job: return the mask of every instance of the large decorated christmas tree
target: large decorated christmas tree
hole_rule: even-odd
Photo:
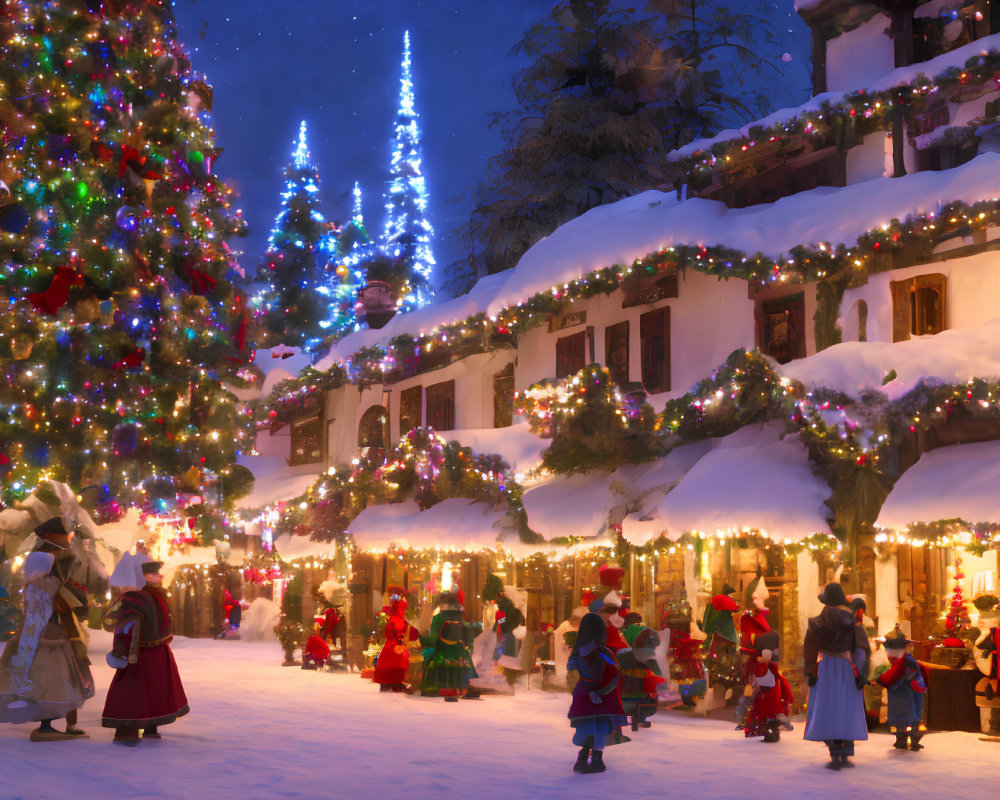
[[[281,195],[281,207],[269,237],[266,254],[257,276],[264,288],[255,300],[264,319],[265,335],[275,343],[311,346],[319,343],[321,336],[319,321],[326,318],[326,301],[318,290],[325,285],[324,258],[321,245],[332,233],[331,227],[320,210],[318,169],[312,161],[307,140],[307,125],[303,119],[300,125],[292,157],[284,172],[285,185]]]
[[[232,191],[211,172],[219,152],[210,123],[212,89],[195,73],[179,41],[170,4],[159,0],[7,0],[0,10],[0,394],[0,467],[5,503],[29,493],[43,477],[65,481],[77,488],[102,487],[120,499],[171,505],[185,474],[193,494],[203,491],[206,479],[224,481],[234,457],[238,436],[233,403],[222,382],[235,379],[247,357],[245,297],[230,282],[237,267],[225,240],[244,226],[230,204]]]

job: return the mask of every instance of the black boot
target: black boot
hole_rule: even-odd
[[[852,768],[856,765],[852,762],[851,762],[847,756],[841,756],[840,759],[841,765],[840,763],[841,768]]]
[[[585,772],[588,765],[588,759],[590,752],[590,748],[581,748],[576,761],[573,767],[573,772]]]
[[[893,747],[897,749],[904,749],[904,750],[908,748],[907,741],[907,734],[905,730],[897,730],[896,735],[896,740]]]
[[[585,773],[596,773],[606,771],[606,767],[603,761],[603,751],[599,750],[593,750],[590,763],[584,770]]]
[[[919,743],[923,735],[923,732],[915,732],[910,734],[910,742],[909,749],[912,751],[917,751],[923,749],[924,746]]]

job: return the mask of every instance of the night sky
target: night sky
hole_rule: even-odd
[[[502,148],[498,130],[489,128],[490,112],[514,108],[511,80],[522,65],[508,54],[527,27],[549,12],[554,0],[281,0],[173,0],[180,34],[195,66],[215,88],[213,114],[219,145],[225,149],[213,169],[241,194],[238,203],[251,228],[249,238],[232,242],[249,273],[258,262],[280,203],[283,169],[289,160],[300,119],[308,120],[311,155],[319,170],[324,214],[335,222],[349,219],[353,181],[362,182],[365,222],[374,239],[381,233],[384,221],[382,194],[388,174],[391,128],[398,101],[403,32],[410,30],[416,106],[420,119],[431,220],[437,235],[435,250],[439,270],[461,254],[447,234],[468,219],[468,191],[482,173],[487,159]],[[780,0],[773,26],[783,38],[772,59],[787,74],[786,86],[776,93],[776,106],[798,104],[807,98],[809,38],[806,27],[792,10],[792,0]],[[781,62],[781,52],[791,52],[791,62]]]

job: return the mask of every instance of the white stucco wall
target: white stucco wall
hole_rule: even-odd
[[[651,306],[621,307],[622,294],[619,290],[607,296],[601,295],[574,304],[574,309],[586,310],[587,318],[584,324],[549,333],[545,325],[533,329],[520,338],[514,384],[519,391],[555,373],[556,340],[594,325],[594,356],[598,363],[605,362],[605,333],[608,326],[627,320],[629,324],[629,379],[636,382],[641,378],[639,324],[640,315],[657,308],[670,306],[671,392],[655,396],[660,402],[684,394],[699,380],[705,377],[735,349],[754,347],[754,301],[748,298],[746,282],[741,280],[722,281],[689,269],[679,276],[679,297],[661,301]],[[811,322],[812,313],[807,292],[806,317]]]
[[[853,331],[856,340],[856,323],[852,323],[853,310],[858,300],[865,300],[868,306],[867,341],[892,342],[892,308],[890,282],[925,274],[939,273],[946,275],[946,323],[949,330],[977,325],[1000,316],[997,301],[1000,296],[1000,251],[988,251],[973,256],[936,262],[872,275],[864,286],[846,289],[840,308],[840,323],[844,341],[849,341],[848,334]],[[993,238],[1000,232],[990,229],[988,238]]]
[[[827,41],[827,91],[849,91],[864,88],[874,79],[894,70],[893,43],[886,33],[891,21],[885,14],[877,14],[872,19],[855,29]]]
[[[876,131],[865,136],[861,144],[849,149],[846,154],[846,176],[847,186],[889,176],[884,174],[886,167],[885,159],[887,150],[886,138],[892,139],[888,134],[882,131]],[[888,147],[888,151],[891,155],[891,142]]]

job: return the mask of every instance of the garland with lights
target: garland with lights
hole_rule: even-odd
[[[709,185],[714,173],[747,172],[743,162],[762,159],[763,151],[771,149],[777,158],[795,155],[808,145],[818,149],[834,145],[846,149],[870,132],[888,129],[896,118],[924,111],[930,103],[942,100],[962,103],[997,89],[1000,84],[1000,52],[990,50],[978,53],[969,58],[962,67],[950,66],[932,78],[922,74],[886,89],[875,91],[864,89],[846,93],[837,102],[823,101],[818,109],[803,110],[800,114],[768,126],[756,125],[749,127],[746,135],[715,142],[674,162],[695,187]],[[967,125],[973,131],[984,119]]]
[[[564,474],[598,468],[610,468],[625,463],[638,463],[653,459],[659,450],[654,434],[655,413],[644,397],[640,400],[623,394],[611,379],[610,371],[604,366],[592,363],[570,377],[555,381],[545,380],[515,394],[515,413],[528,416],[531,431],[544,438],[552,438],[552,443],[543,454],[543,466],[552,472]]]
[[[276,531],[310,536],[315,539],[328,541],[344,533],[352,521],[369,505],[401,502],[412,496],[422,511],[450,497],[465,497],[495,507],[504,503],[522,541],[539,541],[540,537],[528,528],[521,486],[510,477],[509,467],[499,456],[477,454],[453,441],[449,442],[429,428],[415,428],[402,437],[398,445],[389,453],[371,451],[348,468],[330,469],[308,488],[302,496],[287,504],[274,526]]]

